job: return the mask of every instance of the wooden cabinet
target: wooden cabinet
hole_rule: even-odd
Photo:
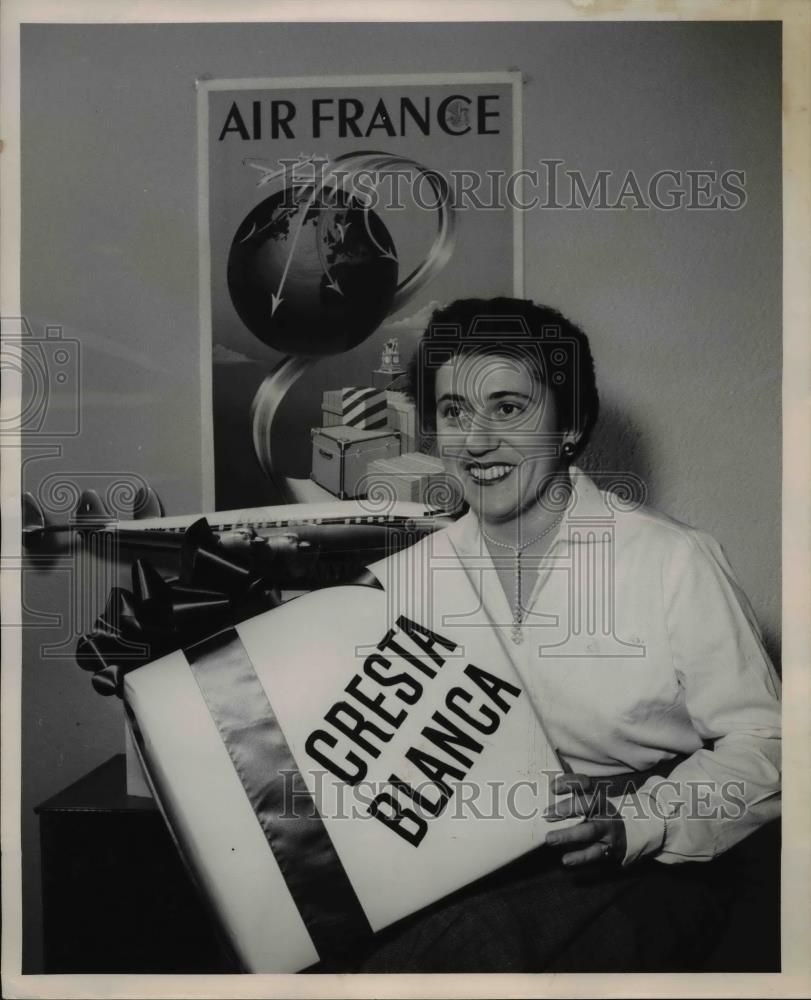
[[[44,969],[46,973],[219,973],[239,971],[187,872],[153,800],[126,795],[125,756],[119,754],[36,808],[40,823],[43,897]]]

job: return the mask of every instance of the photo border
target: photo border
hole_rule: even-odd
[[[786,731],[783,869],[783,970],[780,974],[681,975],[492,975],[311,977],[279,975],[189,976],[21,975],[20,746],[20,629],[4,628],[2,655],[2,812],[3,994],[9,997],[129,997],[406,996],[707,997],[808,996],[811,989],[811,906],[808,893],[811,852],[811,810],[809,804],[811,717],[808,623],[811,618],[811,529],[809,522],[811,431],[807,414],[811,392],[809,242],[811,228],[809,119],[811,8],[804,0],[768,0],[755,4],[732,4],[718,0],[678,0],[664,8],[645,3],[596,0],[576,6],[564,1],[490,3],[381,0],[373,5],[352,0],[338,4],[312,1],[305,15],[296,0],[266,3],[192,1],[185,3],[7,0],[1,8],[3,149],[0,202],[3,217],[0,315],[19,316],[20,212],[19,27],[23,22],[124,23],[270,21],[366,21],[543,20],[589,22],[615,21],[774,20],[783,22],[784,367],[783,372],[783,566],[784,718]],[[20,557],[19,445],[4,443],[2,449],[3,612],[7,620],[20,620],[20,573],[7,567]],[[1,414],[6,419],[19,409],[20,387],[16,373],[4,370]]]

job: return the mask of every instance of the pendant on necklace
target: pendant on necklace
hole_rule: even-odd
[[[514,621],[511,632],[511,638],[514,644],[519,645],[523,643],[523,635],[521,626],[522,604],[521,565],[521,550],[516,548],[514,569],[515,577],[515,596]]]

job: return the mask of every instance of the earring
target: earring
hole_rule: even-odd
[[[564,456],[570,458],[574,456],[575,450],[575,445],[571,442],[565,442],[562,447],[562,451]]]

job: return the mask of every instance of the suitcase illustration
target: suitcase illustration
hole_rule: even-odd
[[[344,425],[312,428],[312,480],[340,499],[356,499],[366,495],[368,464],[376,459],[397,457],[400,453],[400,435],[387,427],[381,430],[366,430]]]

